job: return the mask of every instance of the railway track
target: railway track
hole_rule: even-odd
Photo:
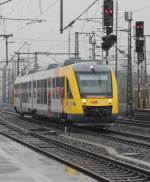
[[[82,134],[94,136],[105,139],[105,140],[127,145],[133,147],[134,147],[133,153],[139,153],[139,149],[141,149],[140,153],[144,155],[146,150],[150,150],[150,137],[148,137],[141,135],[132,134],[127,132],[127,133],[119,131],[107,130],[109,131],[103,132],[101,131],[100,133],[93,131],[95,132],[88,130],[83,130],[80,128],[73,128],[73,132],[82,133]],[[23,124],[25,128],[27,126],[26,121],[28,120],[31,124],[31,120],[34,124],[33,128],[32,125],[28,125],[27,129],[29,129],[36,132],[37,131],[42,132],[46,134],[48,132],[49,134],[50,127],[57,128],[57,130],[58,132],[60,128],[60,134],[64,131],[62,126],[58,124],[52,123],[47,123],[45,120],[44,124],[42,120],[43,127],[41,126],[35,126],[37,125],[37,120],[33,120],[30,118],[20,118],[22,119],[26,122],[25,123],[24,125],[22,121],[21,123],[21,127]],[[9,118],[11,115],[15,116],[19,116],[15,113],[9,112],[10,115],[8,116],[6,113],[6,116],[4,111],[4,113],[5,117],[9,120],[13,120],[13,116],[12,118]],[[139,159],[141,159],[141,157],[139,154]],[[39,121],[38,119],[38,123],[42,123]],[[55,128],[53,132],[54,134],[55,132]],[[20,122],[17,123],[17,124],[18,125]],[[49,128],[45,128],[45,126],[47,127]],[[39,128],[42,127],[42,129]],[[71,128],[70,132],[72,130]],[[135,157],[138,158],[138,156]],[[16,119],[18,119],[17,117]],[[35,128],[36,127],[36,130]],[[147,162],[147,159],[146,160]]]
[[[147,136],[133,134],[122,132],[121,132],[110,130],[109,129],[107,133],[101,133],[100,132],[99,137],[105,137],[109,139],[109,140],[113,140],[114,141],[123,143],[137,147],[146,148],[146,149],[150,149],[150,137],[145,137]],[[6,110],[7,114],[9,113],[11,115],[18,116],[17,114],[9,111],[8,113]],[[79,132],[81,132],[87,134],[87,130],[81,130],[79,127]],[[89,131],[89,134],[95,134],[93,133]],[[28,120],[31,121],[31,118]],[[75,129],[78,131],[78,128]],[[7,117],[6,115],[5,117]],[[32,121],[34,121],[33,119]]]
[[[140,127],[145,127],[150,128],[150,121],[146,121],[134,119],[122,118],[120,119],[119,120],[119,124],[128,125]]]
[[[138,120],[142,120],[149,121],[150,123],[150,109],[137,109],[136,111],[135,109],[134,118]]]
[[[96,179],[100,181],[117,181],[115,182],[121,181],[119,182],[128,181],[150,181],[150,172],[132,165],[130,165],[120,161],[92,152],[81,147],[77,147],[63,142],[56,139],[53,139],[47,136],[39,134],[37,130],[28,130],[17,126],[8,122],[2,118],[0,124],[0,133],[5,135],[13,139],[46,155],[54,158],[81,171]],[[67,155],[67,160],[65,160],[65,159]]]
[[[125,143],[133,146],[140,147],[148,149],[150,149],[150,137],[148,137],[141,135],[132,134],[121,132],[110,130],[108,133],[104,134],[101,135],[111,139],[112,140],[113,140]]]

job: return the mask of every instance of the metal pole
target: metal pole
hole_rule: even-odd
[[[29,55],[30,51],[30,44],[28,44],[28,72],[30,69],[30,53]]]
[[[127,115],[128,117],[132,116],[133,112],[133,105],[132,90],[132,61],[131,48],[132,50],[131,45],[132,47],[131,42],[131,35],[132,31],[131,33],[132,16],[132,11],[128,17],[128,21],[127,19],[128,23],[128,61],[127,76]]]
[[[77,32],[75,32],[75,57],[78,58],[79,58],[79,33]]]
[[[69,29],[68,42],[68,55],[70,59],[71,46],[71,40],[70,31],[70,27]]]
[[[3,71],[3,101],[5,104],[6,100],[6,66],[5,64]]]
[[[37,57],[38,53],[36,52],[35,51],[35,56],[34,67],[35,69],[38,68],[38,55]]]
[[[93,31],[92,40],[92,55],[93,53],[92,57],[94,61],[96,59],[96,55],[95,50],[96,46],[95,33]]]
[[[110,51],[106,50],[106,64],[108,65],[109,64],[108,61],[108,56],[109,52]]]
[[[116,62],[115,66],[116,78],[117,80],[118,77],[118,40],[117,38],[116,45],[116,51],[115,49],[116,55],[116,61],[115,64]],[[118,0],[116,0],[116,37],[118,37]]]
[[[63,31],[63,0],[60,0],[60,32],[62,35]]]
[[[139,52],[138,55],[138,62],[137,67],[138,81],[138,108],[140,108],[140,102],[141,94],[140,90],[141,78],[140,68],[139,57]]]
[[[6,44],[6,65],[8,65],[8,36],[5,36]]]
[[[143,66],[145,66],[144,73],[144,83],[147,83],[147,62],[146,49],[146,36],[144,36],[144,53],[145,51],[144,56],[144,58],[145,62],[144,60],[145,65]]]
[[[8,86],[7,85],[8,91],[8,97],[7,95],[8,99],[8,103],[10,103],[10,100],[11,96],[10,98],[11,88],[11,71],[9,66],[8,68],[8,73],[6,74],[8,74],[7,78],[7,82]]]

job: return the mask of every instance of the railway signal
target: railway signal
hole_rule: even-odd
[[[135,28],[136,32],[136,38],[139,37],[144,37],[144,22],[142,21],[136,21],[136,30]]]
[[[141,91],[141,64],[144,60],[144,55],[145,57],[144,52],[145,41],[144,36],[144,22],[142,21],[136,21],[135,26],[135,44],[136,48],[135,48],[137,55],[137,73],[138,79],[137,77],[138,83],[138,107],[140,107]]]
[[[138,64],[140,64],[144,59],[144,46],[145,42],[144,37],[144,22],[142,21],[136,21],[135,26],[135,44],[136,48],[135,49],[138,55]]]
[[[139,40],[141,39],[136,39],[136,52],[143,52],[144,50],[144,40],[143,39]]]
[[[110,35],[106,37],[107,36],[102,37],[103,42],[102,43],[101,45],[103,50],[108,51],[114,44],[114,42],[115,44],[117,40],[117,36],[113,34],[110,34]]]
[[[113,26],[113,0],[104,0],[103,15],[103,23],[105,27]]]
[[[108,64],[108,58],[107,60],[109,52],[108,50],[114,45],[114,43],[118,42],[117,41],[117,36],[112,34],[113,30],[113,0],[104,0],[103,3],[103,29],[105,30],[106,34],[106,36],[102,37],[103,43],[102,41],[102,45],[101,43],[102,50],[106,51],[106,64]]]

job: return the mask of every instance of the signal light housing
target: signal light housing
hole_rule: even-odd
[[[144,40],[137,39],[136,42],[136,52],[143,52],[144,50]]]
[[[136,37],[144,37],[144,21],[137,21],[135,27],[136,33],[135,31]]]
[[[107,36],[102,37],[103,42],[102,43],[101,45],[103,50],[107,51],[108,50],[114,45],[114,42],[115,44],[117,40],[117,36],[113,34],[110,34],[110,35],[106,37]]]
[[[103,13],[103,22],[104,26],[107,26],[105,27],[109,26],[113,26],[113,0],[104,0]]]

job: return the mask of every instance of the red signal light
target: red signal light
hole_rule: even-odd
[[[106,10],[105,8],[104,13],[107,14],[108,12],[107,8]]]
[[[137,29],[143,29],[145,27],[138,25],[140,26],[136,26]]]
[[[108,8],[104,10],[104,13],[107,14],[112,14],[113,12],[113,10],[109,8]]]

